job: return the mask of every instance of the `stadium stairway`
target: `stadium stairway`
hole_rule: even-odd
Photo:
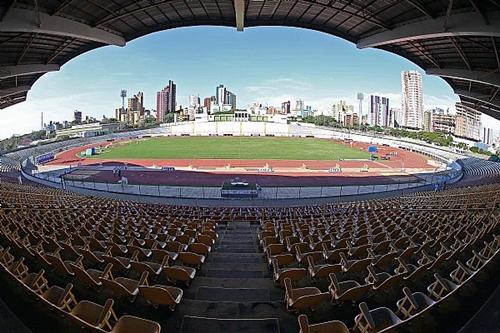
[[[204,331],[204,333],[217,332],[273,333],[286,332],[292,333],[297,332],[296,317],[288,313],[283,305],[284,291],[274,286],[271,275],[261,251],[258,246],[257,230],[259,226],[244,222],[229,222],[219,226],[217,230],[219,237],[206,262],[189,289],[185,291],[183,301],[177,309],[183,314],[180,332],[185,333]]]

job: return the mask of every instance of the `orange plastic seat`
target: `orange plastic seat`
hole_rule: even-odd
[[[70,314],[74,317],[95,328],[100,328],[108,330],[112,329],[111,322],[116,322],[117,318],[112,308],[114,302],[112,299],[108,299],[103,307],[99,304],[84,300],[79,302],[71,311]]]
[[[179,304],[181,300],[183,295],[183,291],[182,289],[170,286],[158,285],[151,286],[143,285],[139,285],[139,294],[146,299],[146,301],[156,307],[160,305],[164,305],[168,306],[171,311],[175,311],[175,306]]]
[[[445,297],[453,291],[458,288],[458,285],[442,277],[436,273],[434,274],[435,280],[431,285],[429,285],[427,289],[430,297],[431,297],[436,301],[438,301]]]
[[[188,247],[187,251],[201,255],[206,256],[210,253],[211,249],[211,247],[205,244],[201,243],[191,243]]]
[[[289,278],[294,282],[296,282],[306,277],[307,275],[307,270],[304,268],[280,268],[276,260],[273,260],[273,274],[274,282],[277,283],[282,286],[284,285],[284,280],[285,278]]]
[[[74,296],[71,291],[73,286],[70,282],[64,289],[58,286],[52,286],[41,293],[41,298],[53,305],[61,309],[65,310],[70,311],[72,306],[76,304],[76,300]]]
[[[354,330],[357,330],[362,333],[369,333],[378,332],[385,329],[399,325],[403,321],[389,309],[385,307],[382,307],[371,310],[368,309],[367,305],[363,301],[359,306],[361,313],[355,317],[355,321]]]
[[[321,323],[310,325],[308,319],[307,315],[301,314],[298,318],[299,326],[300,330],[299,333],[350,333],[348,328],[343,322],[336,320]]]
[[[161,327],[158,323],[148,320],[133,316],[128,315],[120,317],[120,318],[113,328],[110,333],[161,333]]]
[[[110,293],[115,297],[120,298],[128,297],[131,302],[134,302],[137,295],[139,291],[138,287],[143,284],[147,278],[148,274],[147,272],[143,272],[139,281],[128,278],[122,277],[117,277],[113,279],[101,278],[102,283],[106,290]]]
[[[340,302],[349,301],[353,302],[358,301],[364,297],[368,293],[372,287],[372,284],[361,285],[356,281],[350,280],[339,282],[333,272],[329,276],[331,282],[329,287],[329,291],[331,295],[332,302]]]
[[[323,293],[316,287],[292,288],[292,282],[290,278],[284,278],[285,292],[285,303],[288,310],[297,312],[308,309],[313,309],[322,303],[327,301],[329,298],[329,293]]]
[[[94,269],[89,269],[85,270],[85,268],[74,264],[69,264],[78,282],[88,287],[98,287],[102,285],[101,278],[109,278],[111,275],[112,264],[107,264],[104,270],[102,271]]]
[[[312,256],[307,257],[308,265],[308,272],[311,278],[316,279],[328,278],[329,274],[332,273],[338,273],[342,272],[342,265],[338,264],[328,264],[316,265]]]
[[[163,273],[169,282],[173,283],[182,282],[186,285],[189,286],[191,282],[194,278],[196,274],[196,269],[191,267],[183,266],[167,266],[163,269]]]
[[[419,292],[412,293],[409,288],[405,287],[403,289],[404,297],[396,302],[398,308],[397,313],[402,315],[402,319],[407,319],[420,313],[424,311],[435,304],[435,302],[423,293]]]
[[[199,269],[204,262],[206,257],[203,255],[198,254],[190,252],[181,252],[179,255],[179,259],[183,265],[193,267]]]

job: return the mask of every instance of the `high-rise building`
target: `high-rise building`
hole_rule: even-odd
[[[127,114],[127,109],[125,108],[120,107],[120,108],[115,109],[115,119],[119,122],[125,123],[128,121]]]
[[[303,100],[301,99],[297,100],[296,99],[294,111],[295,115],[300,115],[304,109],[305,108],[305,104]]]
[[[359,93],[358,92],[357,97],[359,103],[358,110],[359,117],[362,119],[363,117],[363,105],[364,95],[363,93]]]
[[[225,86],[221,84],[217,87],[216,88],[216,96],[215,94],[216,99],[216,103],[217,105],[221,105],[224,104],[225,94],[226,96],[226,90]]]
[[[236,95],[230,91],[223,85],[222,84],[217,87],[216,88],[216,97],[215,95],[216,101],[215,100],[216,104],[217,105],[221,108],[224,106],[230,105],[231,106],[231,110],[235,111],[237,106],[236,99]]]
[[[389,98],[383,97],[382,96],[381,103],[381,117],[380,122],[382,127],[394,127],[394,123],[392,120],[393,117],[391,116],[389,104]]]
[[[448,134],[455,134],[455,127],[456,119],[454,115],[448,113],[444,113],[444,110],[440,109],[434,109],[432,113],[432,131]]]
[[[74,123],[77,124],[81,124],[82,122],[82,112],[77,110],[75,110],[74,113]]]
[[[456,103],[456,110],[455,133],[456,136],[476,141],[480,141],[481,114],[480,112],[461,103]]]
[[[287,102],[283,102],[281,106],[281,113],[284,114],[290,114],[291,112],[291,102],[289,101],[285,101]]]
[[[204,101],[203,105],[205,109],[206,107],[207,111],[210,111],[211,102],[211,98],[210,97],[206,97],[205,99],[204,97]]]
[[[378,96],[370,95],[369,115],[370,115],[370,124],[371,126],[375,126],[380,125],[379,122],[379,116],[381,113],[381,108],[380,97]]]
[[[192,109],[196,109],[200,107],[200,97],[196,95],[191,95],[190,94],[189,99],[188,107]]]
[[[429,132],[433,131],[432,122],[432,111],[430,110],[426,110],[425,112],[424,110],[423,125],[423,130]]]
[[[135,125],[142,119],[144,118],[144,110],[145,112],[144,103],[144,99],[143,94],[142,92],[138,92],[137,94],[132,97],[128,99],[127,118],[126,122]]]
[[[389,99],[385,97],[376,96],[371,94],[370,99],[370,106],[369,110],[370,118],[370,125],[373,126],[389,127],[393,127],[393,123],[391,126],[391,118],[389,104]]]
[[[402,110],[401,115],[402,119],[398,119],[401,126],[413,129],[423,129],[423,102],[422,79],[421,74],[415,71],[405,71],[401,73],[402,89]]]
[[[212,97],[206,97],[204,100],[204,106],[209,113],[212,105],[216,103],[216,97],[214,96],[210,96]]]
[[[400,116],[401,112],[402,111],[398,108],[392,108],[389,110],[390,116],[390,121],[389,123],[391,124],[390,127],[400,127],[400,122],[399,124],[398,117]]]
[[[171,79],[168,84],[163,90],[157,92],[157,122],[163,122],[166,114],[170,113],[175,112],[176,108],[176,85]]]
[[[482,142],[487,145],[491,146],[493,143],[493,130],[490,128],[483,127],[482,138]]]
[[[237,102],[236,98],[237,98],[235,94],[228,90],[226,90],[225,95],[224,104],[231,105],[231,110],[234,111],[236,110],[236,104],[237,106],[236,100]]]
[[[445,110],[441,108],[435,107],[437,108],[434,108],[431,110],[433,115],[443,115],[445,114]]]
[[[360,120],[358,115],[354,111],[354,106],[347,104],[347,102],[341,99],[337,104],[332,106],[332,116],[337,122],[346,126],[355,126],[359,125]]]

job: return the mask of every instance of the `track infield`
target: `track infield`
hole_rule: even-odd
[[[131,184],[202,186],[219,186],[221,182],[230,178],[238,177],[257,182],[263,186],[322,186],[387,184],[418,181],[417,173],[427,173],[437,171],[437,165],[423,155],[398,148],[378,145],[378,156],[392,155],[390,160],[369,161],[368,143],[321,139],[304,138],[254,137],[168,137],[164,138],[148,138],[98,143],[69,149],[58,153],[55,159],[46,165],[47,169],[71,166],[76,168],[72,173],[74,177],[96,182],[117,182],[111,171],[101,171],[100,166],[120,166],[143,167],[147,169],[138,171],[128,170],[124,172]],[[206,151],[206,145],[193,147],[198,156],[210,156],[210,158],[167,158],[158,156],[192,156],[191,146],[201,141],[195,139],[204,139],[202,143],[211,142],[211,152]],[[93,147],[98,147],[103,153],[90,158],[79,157],[80,152]],[[81,173],[77,166],[85,166],[100,172],[90,175]],[[278,147],[257,147],[264,142],[275,142],[279,140]],[[158,172],[159,168],[165,166],[175,167],[175,172]],[[314,152],[310,146],[319,144],[329,148]],[[257,169],[265,167],[272,168],[273,173],[262,173]],[[337,167],[343,168],[341,173],[331,173],[327,170]],[[254,148],[243,148],[243,142],[249,142]],[[272,157],[256,159],[257,155]],[[284,153],[285,141],[289,154]],[[214,151],[220,153],[215,159]],[[296,155],[296,151],[301,151],[302,155]],[[222,145],[213,145],[222,141]]]
[[[151,138],[126,142],[115,143],[101,152],[96,158],[107,160],[140,159],[156,159],[160,160],[171,159],[224,159],[233,160],[237,159],[246,160],[314,160],[319,161],[349,159],[368,159],[371,155],[365,150],[336,142],[332,140],[309,138],[265,137],[164,137],[162,138]]]

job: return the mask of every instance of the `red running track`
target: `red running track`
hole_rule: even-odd
[[[430,171],[434,168],[423,155],[392,147],[378,146],[378,153],[380,157],[390,153],[398,153],[390,160],[368,161],[276,160],[236,160],[214,159],[180,159],[168,160],[142,159],[110,160],[97,158],[85,159],[76,155],[87,148],[110,145],[110,141],[102,143],[77,147],[60,153],[48,165],[122,165],[126,163],[131,166],[142,166],[146,167],[157,166],[190,167],[204,169],[199,171],[184,171],[178,170],[174,172],[144,171],[123,171],[122,174],[128,178],[130,184],[184,186],[220,186],[224,181],[238,177],[250,182],[255,182],[263,186],[327,186],[350,185],[371,185],[418,181],[417,177],[411,175],[401,176],[384,176],[378,171],[371,171],[366,173],[356,172],[344,172],[337,174],[321,173],[316,170],[325,170],[338,165],[344,168],[362,168],[366,165],[372,169],[384,169],[388,172],[398,172],[404,163],[404,168],[420,169]],[[89,181],[116,183],[119,179],[110,171],[99,171],[85,179]],[[265,165],[277,169],[281,168],[296,169],[297,173],[290,170],[275,172],[268,174],[250,172]],[[251,171],[243,173],[214,171],[217,168],[222,168],[228,165],[234,168],[243,168]],[[355,142],[351,144],[340,141],[336,142],[364,150],[371,144]],[[311,172],[303,170],[304,164]]]
[[[243,180],[249,182],[254,182],[262,186],[329,186],[352,185],[380,185],[411,182],[417,182],[419,178],[411,175],[401,176],[383,176],[377,173],[365,173],[361,176],[357,173],[345,173],[333,175],[328,173],[303,175],[295,173],[263,174],[247,173],[242,174],[236,173],[223,173],[207,172],[185,171],[177,170],[173,172],[149,171],[139,171],[123,170],[120,175],[127,177],[129,184],[140,185],[194,186],[220,186],[226,181],[238,177]],[[99,171],[94,174],[87,177],[84,181],[108,183],[118,183],[120,178],[113,175],[112,171]],[[81,174],[77,168],[72,174],[75,175]]]
[[[417,153],[410,152],[402,149],[382,146],[378,147],[380,157],[390,153],[397,153],[397,156],[392,156],[390,160],[366,161],[353,161],[295,160],[238,160],[216,159],[172,159],[168,160],[164,159],[160,160],[156,159],[130,159],[112,160],[96,158],[87,159],[79,157],[76,155],[87,148],[110,145],[109,141],[96,144],[73,148],[57,154],[55,159],[47,164],[50,165],[87,165],[111,162],[116,162],[147,167],[155,166],[162,166],[185,167],[192,166],[193,168],[206,169],[222,168],[228,165],[232,167],[249,168],[257,168],[264,167],[266,164],[273,168],[300,168],[304,165],[309,169],[313,170],[318,169],[327,169],[338,165],[343,168],[361,168],[366,165],[370,168],[374,168],[378,169],[383,168],[398,170],[404,165],[404,168],[421,169],[431,169],[434,167],[429,164],[426,157]],[[357,148],[364,150],[368,148],[369,144],[364,143],[354,142],[351,146]],[[341,141],[337,141],[341,144],[350,145]]]

